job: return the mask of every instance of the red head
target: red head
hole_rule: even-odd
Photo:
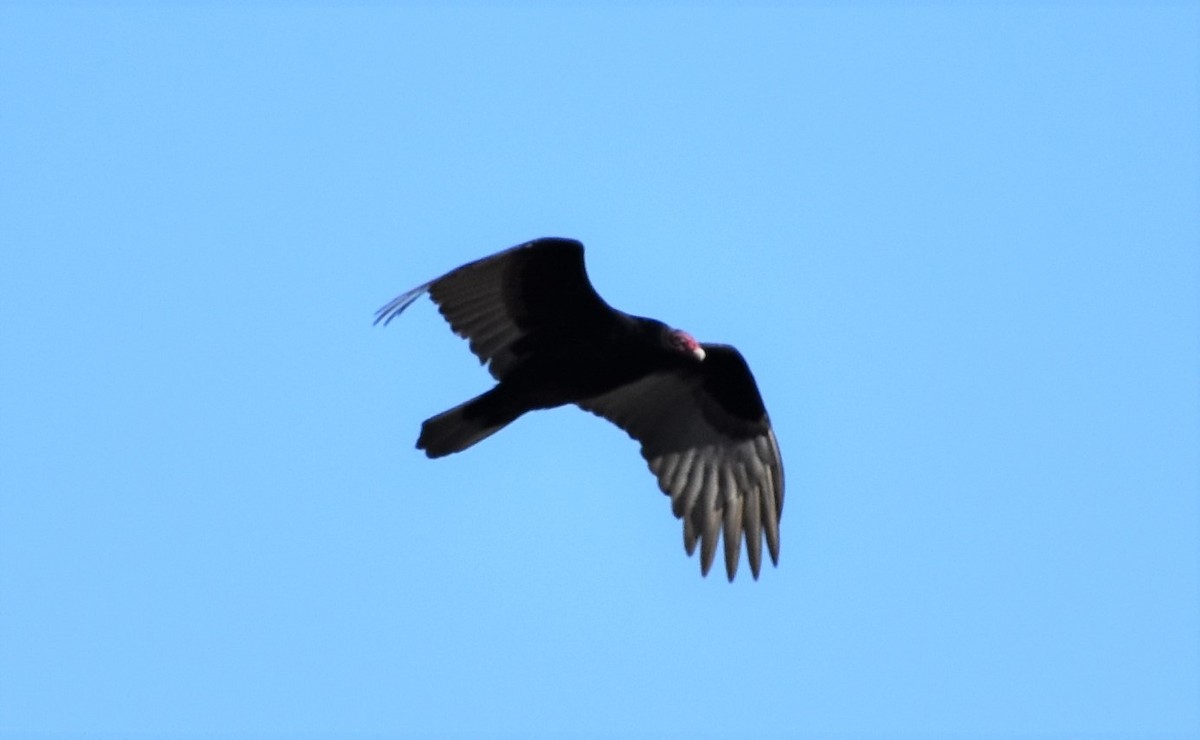
[[[703,348],[695,338],[686,332],[679,330],[672,330],[669,335],[669,342],[671,347],[681,353],[689,355],[693,357],[698,361],[703,361],[705,357],[705,352]]]

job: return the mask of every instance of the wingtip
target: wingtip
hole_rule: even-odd
[[[376,311],[373,326],[377,325],[382,321],[385,326],[398,316],[430,288],[431,282],[403,293]]]
[[[778,532],[777,530],[772,534],[775,536],[768,536],[767,541],[769,555],[773,565],[777,567],[778,565],[780,554],[780,544]]]

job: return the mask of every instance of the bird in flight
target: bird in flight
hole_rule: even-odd
[[[727,577],[734,580],[744,536],[752,575],[758,579],[764,538],[773,564],[779,564],[779,523],[785,492],[779,447],[755,381],[742,355],[730,345],[697,342],[691,335],[656,320],[629,315],[609,306],[595,291],[586,274],[582,244],[576,240],[548,237],[530,241],[462,266],[399,296],[377,311],[375,323],[388,323],[426,292],[455,332],[468,340],[470,348],[498,382],[491,390],[423,422],[417,445],[430,459],[460,452],[490,436],[529,411],[574,404],[617,425],[641,445],[641,452],[683,526],[685,551],[692,556],[699,542],[701,573],[707,575],[722,536]]]

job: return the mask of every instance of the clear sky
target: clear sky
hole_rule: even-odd
[[[0,733],[294,735],[427,733],[657,735],[1198,733],[1200,725],[1200,12],[1194,4],[809,5],[460,5],[50,6],[30,3],[0,6]],[[543,234],[582,239],[593,284],[612,305],[739,347],[752,366],[778,433],[788,477],[780,567],[704,579],[634,443],[617,429],[572,407],[531,415],[466,453],[431,462],[413,447],[421,421],[490,387],[491,379],[425,300],[385,329],[371,326],[373,311],[397,294],[462,263]]]

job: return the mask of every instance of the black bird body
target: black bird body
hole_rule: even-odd
[[[672,497],[674,515],[684,520],[685,547],[690,555],[700,540],[702,572],[708,573],[720,531],[724,535],[726,571],[732,581],[744,531],[752,572],[758,577],[764,536],[773,562],[778,560],[778,523],[783,501],[783,472],[777,444],[752,374],[738,351],[726,345],[697,343],[690,335],[652,319],[632,316],[611,308],[597,295],[585,273],[582,243],[567,239],[544,237],[465,265],[396,298],[378,312],[376,321],[387,323],[425,292],[499,382],[490,391],[424,422],[417,446],[433,458],[465,450],[531,410],[574,404],[614,422],[642,444],[642,451],[664,492]]]

